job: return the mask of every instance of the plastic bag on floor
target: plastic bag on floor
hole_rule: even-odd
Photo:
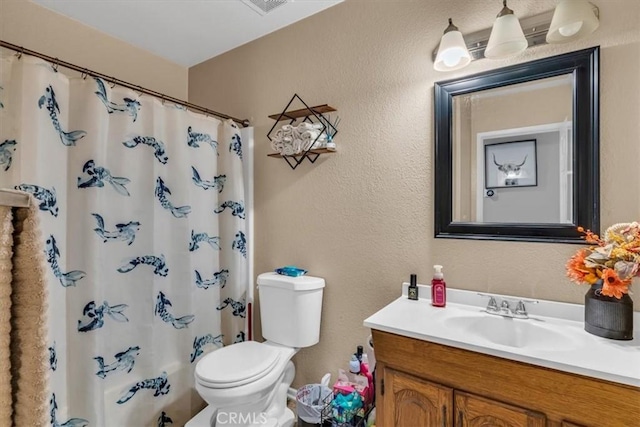
[[[320,424],[322,421],[322,411],[331,401],[333,392],[327,385],[321,384],[309,384],[298,389],[296,395],[296,409],[298,417],[304,422],[312,424]]]

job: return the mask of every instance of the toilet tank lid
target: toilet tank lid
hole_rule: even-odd
[[[260,286],[271,287],[275,287],[289,289],[296,291],[304,291],[320,289],[325,287],[325,282],[323,278],[321,278],[310,276],[302,276],[294,277],[282,275],[273,272],[269,272],[258,275],[257,284]]]

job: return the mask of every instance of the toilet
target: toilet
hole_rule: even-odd
[[[187,423],[186,427],[238,426],[283,427],[292,427],[295,418],[293,412],[286,407],[287,393],[295,375],[295,368],[291,359],[300,348],[309,347],[318,343],[319,337],[324,279],[310,276],[291,277],[272,273],[259,274],[257,281],[260,298],[262,332],[265,342],[246,341],[221,348],[206,355],[197,363],[195,371],[195,388],[209,405]]]

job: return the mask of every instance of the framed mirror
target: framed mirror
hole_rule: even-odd
[[[435,83],[435,238],[446,238],[534,241],[574,243],[584,242],[575,228],[581,226],[599,233],[599,47],[587,49],[485,72],[467,77]]]

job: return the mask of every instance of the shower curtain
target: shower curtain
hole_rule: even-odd
[[[37,198],[48,270],[49,303],[50,425],[125,427],[181,425],[203,405],[194,388],[193,372],[197,361],[207,352],[244,339],[248,277],[245,201],[243,177],[243,133],[233,122],[216,120],[87,76],[69,78],[44,61],[25,56],[21,58],[4,53],[0,61],[0,187],[17,188]]]

